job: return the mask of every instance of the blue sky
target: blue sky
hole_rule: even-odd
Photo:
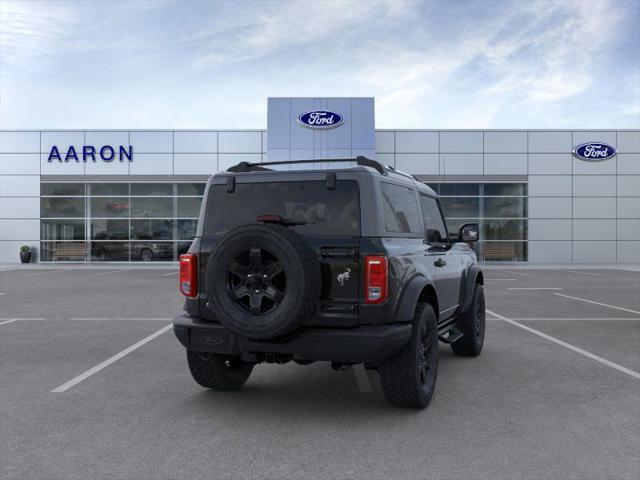
[[[0,128],[265,128],[267,96],[375,96],[377,128],[640,128],[640,1],[597,0],[436,2],[390,1],[243,2],[183,1],[54,1],[44,2],[0,0]]]

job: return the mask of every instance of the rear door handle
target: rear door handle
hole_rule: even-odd
[[[442,267],[446,265],[447,263],[446,261],[440,258],[434,262],[434,266],[438,267]]]

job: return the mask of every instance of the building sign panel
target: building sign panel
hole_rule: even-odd
[[[117,160],[121,162],[128,161],[133,162],[134,151],[132,145],[124,146],[116,146],[106,145],[99,147],[91,145],[84,145],[81,150],[76,150],[75,146],[70,146],[61,150],[58,146],[53,145],[49,153],[48,162],[50,163],[56,160],[59,162],[68,162],[72,161],[79,162],[86,162],[91,161],[95,162],[99,160],[109,163]]]
[[[584,143],[577,146],[573,149],[573,155],[582,160],[590,162],[603,161],[611,158],[616,155],[616,151],[614,147],[606,143],[600,142],[591,142],[587,143]]]

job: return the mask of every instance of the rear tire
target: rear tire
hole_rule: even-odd
[[[243,362],[237,357],[218,355],[192,351],[187,351],[187,356],[189,368],[193,378],[200,385],[206,388],[218,390],[235,390],[242,387],[249,377],[255,364]]]
[[[379,367],[379,371],[383,393],[385,398],[390,404],[402,407],[423,409],[428,405],[434,392],[437,375],[438,359],[438,335],[436,315],[430,304],[423,303],[418,305],[413,322],[413,332],[409,343],[395,356],[381,363]]]
[[[464,336],[450,345],[455,354],[463,356],[478,356],[481,352],[483,347],[485,330],[485,302],[483,288],[482,284],[476,284],[474,290],[472,303],[468,311],[461,315],[457,323],[457,327],[461,330]]]

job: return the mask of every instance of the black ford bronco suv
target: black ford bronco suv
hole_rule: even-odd
[[[292,361],[304,365],[317,361],[330,361],[338,371],[359,363],[379,372],[384,397],[394,405],[418,408],[427,406],[434,392],[438,363],[438,340],[450,344],[456,354],[476,357],[482,350],[485,326],[483,275],[467,242],[478,241],[478,225],[466,224],[454,235],[448,234],[436,193],[415,178],[362,156],[355,159],[276,162],[253,164],[243,162],[210,178],[207,185],[195,239],[187,254],[180,256],[180,291],[186,296],[185,313],[174,320],[174,332],[187,351],[188,366],[195,381],[205,387],[222,390],[241,388],[258,362],[281,363]]]

